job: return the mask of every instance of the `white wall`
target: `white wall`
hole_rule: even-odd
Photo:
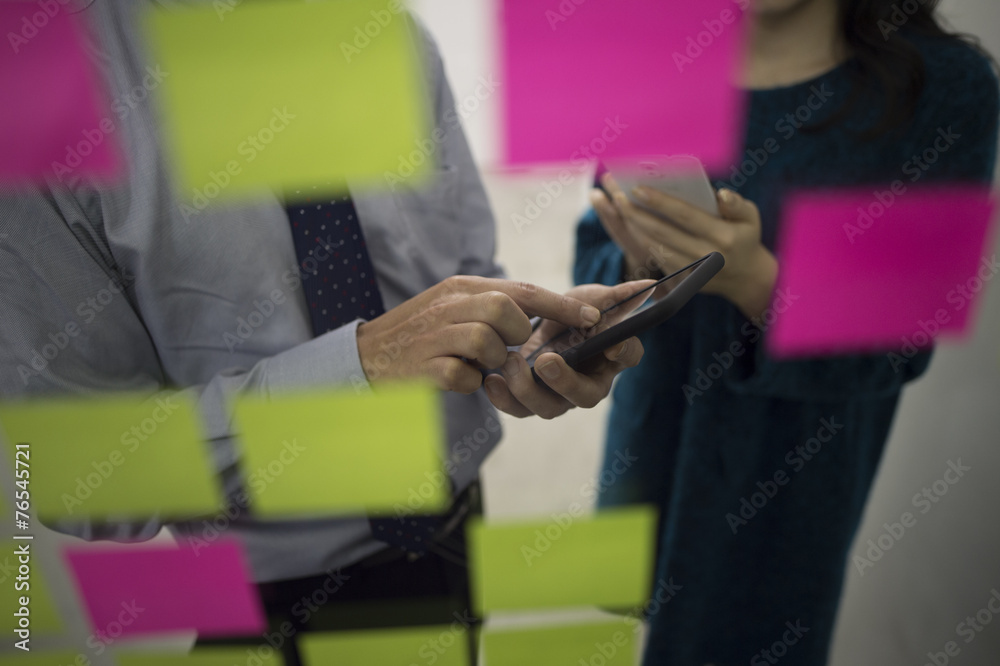
[[[498,23],[499,10],[495,0],[411,0],[409,4],[426,23],[437,40],[442,53],[458,107],[462,109],[462,102],[473,97],[481,76],[499,78],[496,27]],[[496,163],[499,154],[496,129],[499,125],[499,96],[495,95],[464,117],[464,126],[475,156],[482,166]]]
[[[1000,665],[1000,616],[967,644],[955,626],[984,607],[994,587],[1000,591],[1000,485],[992,478],[1000,463],[1000,288],[988,289],[974,337],[963,344],[943,343],[928,375],[907,390],[854,553],[864,556],[868,539],[877,539],[885,522],[896,522],[907,509],[917,514],[917,523],[863,576],[850,566],[832,662],[836,666],[917,666],[928,662],[928,652],[941,652],[950,639],[960,651],[949,663],[965,666]],[[598,468],[606,405],[589,412],[579,412],[550,423],[533,420],[507,423],[507,438],[485,469],[487,509],[492,515],[545,515],[581,500],[581,490]],[[513,276],[556,289],[568,287],[574,222],[584,205],[585,182],[558,198],[529,228],[516,229],[510,215],[524,210],[526,199],[540,193],[546,174],[505,175],[490,168],[496,163],[499,96],[494,96],[465,120],[474,152],[484,168],[498,223],[499,255]],[[473,95],[480,76],[497,76],[495,0],[414,0],[414,5],[438,38],[458,101]],[[1000,4],[994,0],[944,0],[942,8],[957,28],[980,36],[992,53],[1000,54]],[[949,459],[973,468],[925,515],[912,506],[912,496],[942,477]]]
[[[897,522],[904,511],[915,513],[916,523],[872,568],[865,568],[864,575],[849,565],[846,594],[841,610],[833,661],[834,666],[873,664],[889,666],[932,663],[928,653],[941,653],[949,641],[955,641],[949,663],[965,666],[1000,665],[1000,613],[980,632],[969,634],[957,626],[986,606],[993,590],[1000,590],[1000,485],[995,479],[1000,460],[1000,287],[989,286],[973,338],[963,344],[941,344],[928,375],[907,389],[869,506],[852,554],[865,557],[869,539],[876,541],[885,530],[883,524]],[[993,0],[944,0],[941,10],[956,29],[979,36],[990,53],[1000,54],[1000,4]],[[913,505],[913,496],[941,478],[949,462],[959,460],[972,469],[925,513]]]

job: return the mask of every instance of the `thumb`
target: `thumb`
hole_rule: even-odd
[[[756,205],[733,191],[725,188],[720,188],[717,193],[717,199],[721,216],[724,219],[735,221],[751,221],[759,215]]]

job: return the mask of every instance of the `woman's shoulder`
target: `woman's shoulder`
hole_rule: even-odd
[[[953,159],[964,159],[976,164],[981,175],[992,171],[993,156],[1000,113],[1000,85],[992,59],[972,44],[956,37],[919,35],[909,38],[922,56],[925,67],[924,86],[916,106],[917,111],[906,133],[916,148],[926,142],[926,138],[942,131],[953,137],[960,137],[963,149],[954,151]]]
[[[904,36],[920,51],[925,65],[926,77],[926,94],[943,102],[963,101],[967,98],[983,101],[997,98],[1000,86],[994,64],[990,57],[973,44],[955,36],[932,36],[913,33]]]

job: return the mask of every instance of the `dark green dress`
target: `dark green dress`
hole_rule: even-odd
[[[608,429],[601,506],[646,502],[659,506],[661,521],[655,583],[673,584],[676,594],[666,603],[652,605],[645,665],[766,664],[778,656],[783,666],[825,664],[851,546],[888,437],[903,385],[926,370],[930,354],[919,354],[903,366],[894,368],[885,353],[778,362],[767,355],[762,340],[767,334],[750,325],[734,305],[719,297],[699,295],[676,317],[643,337],[646,354],[640,366],[624,373],[617,384]],[[783,198],[797,188],[871,185],[873,190],[899,179],[908,187],[950,181],[989,182],[997,153],[998,83],[986,59],[958,41],[915,38],[927,64],[927,83],[914,120],[894,134],[867,141],[857,134],[879,111],[874,101],[857,106],[845,121],[823,131],[809,132],[806,128],[832,115],[851,93],[850,62],[806,84],[751,93],[745,149],[741,162],[717,181],[758,204],[762,215],[764,242],[772,251]],[[622,276],[622,256],[592,211],[579,223],[575,281],[616,284]],[[639,460],[620,475],[612,468],[616,453],[626,451]],[[933,147],[943,132],[953,141],[943,153]],[[739,357],[726,356],[735,341],[747,350]]]

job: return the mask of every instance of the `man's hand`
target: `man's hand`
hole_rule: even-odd
[[[377,318],[357,327],[358,354],[368,379],[372,384],[384,380],[421,377],[430,378],[440,389],[469,394],[477,390],[483,382],[481,370],[499,368],[507,359],[507,348],[524,344],[532,334],[529,317],[538,316],[558,322],[564,327],[590,328],[600,320],[600,311],[585,301],[552,292],[526,283],[469,276],[456,276],[447,279]]]
[[[637,365],[644,353],[640,340],[634,337],[606,350],[602,356],[589,362],[585,371],[579,372],[570,368],[562,357],[552,352],[541,353],[535,360],[535,367],[545,386],[536,382],[525,358],[534,350],[567,328],[566,323],[551,319],[543,322],[519,353],[508,352],[501,374],[487,376],[483,384],[494,406],[507,413],[519,417],[534,415],[549,419],[559,416],[574,407],[591,408],[608,396],[615,376],[625,369]],[[629,297],[654,281],[635,281],[611,287],[593,284],[575,287],[567,295],[604,309]]]

